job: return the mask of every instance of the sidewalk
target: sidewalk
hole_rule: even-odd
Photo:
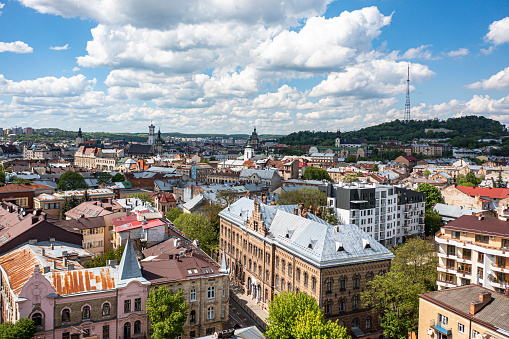
[[[230,297],[247,313],[256,321],[259,326],[264,332],[266,329],[266,325],[265,320],[268,316],[268,312],[263,309],[253,300],[247,295],[244,292],[236,283],[230,281]]]

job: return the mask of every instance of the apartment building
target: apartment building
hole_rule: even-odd
[[[326,192],[328,207],[335,209],[340,223],[357,225],[365,232],[385,246],[392,246],[404,242],[405,238],[423,236],[424,230],[425,194],[404,188],[391,185],[359,183],[341,183],[339,184],[329,184],[320,188]]]
[[[418,338],[425,338],[448,339],[446,338],[485,339],[490,338],[509,339],[509,293],[499,294],[477,285],[469,285],[443,290],[430,292],[419,295],[419,315]]]
[[[40,209],[45,212],[58,218],[60,215],[61,208],[66,199],[68,199],[74,196],[79,200],[83,199],[84,193],[85,195],[85,190],[74,190],[70,191],[57,192],[52,194],[47,194],[43,193],[33,199],[34,201],[34,209]],[[115,198],[115,194],[112,190],[108,189],[88,189],[87,192],[89,196],[91,201],[96,201],[107,198]]]
[[[231,268],[230,277],[263,308],[267,308],[270,301],[282,291],[302,291],[314,297],[328,319],[336,320],[356,337],[377,338],[382,333],[378,314],[361,306],[360,293],[375,276],[389,270],[392,253],[355,225],[331,225],[316,216],[293,205],[284,206],[260,204],[256,199],[242,198],[220,212],[220,247],[224,249],[227,265]]]
[[[497,292],[504,292],[509,284],[509,223],[500,219],[478,216],[464,215],[442,227],[440,232],[435,235],[435,240],[439,247],[437,254],[439,258],[437,286],[440,290],[474,283]]]

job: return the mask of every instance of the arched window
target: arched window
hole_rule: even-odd
[[[316,279],[313,275],[312,280],[312,289],[315,290],[316,288]]]
[[[288,282],[288,291],[289,291],[293,290],[290,288],[292,287],[290,282]]]
[[[104,303],[102,307],[102,315],[105,316],[109,316],[110,314],[110,304],[108,303]]]
[[[281,266],[282,272],[284,275],[285,271],[286,264],[285,260],[283,260],[281,262]]]
[[[341,298],[340,300],[339,298],[339,311],[342,312],[346,312],[346,300],[345,298]]]
[[[346,289],[346,277],[344,276],[343,275],[340,279],[340,291],[345,291]]]
[[[190,313],[190,323],[192,323],[196,322],[196,311],[194,310],[193,309]]]
[[[359,327],[359,317],[358,319],[357,317],[353,319],[352,322],[352,327]]]
[[[304,272],[304,285],[307,286],[308,284],[308,276],[307,272]]]
[[[332,293],[332,279],[330,278],[329,277],[326,281],[326,293]]]
[[[34,321],[34,325],[37,327],[42,327],[42,314],[37,312],[32,315],[32,320]]]
[[[285,279],[282,278],[281,281],[281,290],[284,290],[285,288]]]
[[[359,307],[359,297],[358,295],[354,295],[352,299],[352,304],[353,302],[352,306],[354,310],[358,309]]]
[[[84,306],[82,310],[82,319],[90,319],[90,306]]]
[[[297,268],[296,271],[296,279],[299,283],[300,281],[300,268]]]
[[[140,334],[141,332],[141,322],[142,321],[139,320],[135,321],[134,326],[134,334]]]
[[[275,264],[276,268],[279,268],[279,258],[280,257],[276,256]]]
[[[365,328],[366,330],[370,330],[372,326],[372,320],[371,316],[368,315],[365,320]]]
[[[214,319],[214,306],[213,308],[212,306],[208,308],[207,311],[207,319]]]
[[[260,264],[258,271],[258,274],[261,278],[262,276],[262,267]]]
[[[252,267],[252,262],[250,258],[248,268],[250,271]]]
[[[353,278],[353,288],[355,289],[359,289],[360,287],[360,276],[357,274],[355,274]]]
[[[266,276],[265,280],[268,281],[269,281],[270,275],[269,276],[269,272],[270,271],[266,270]]]
[[[69,322],[70,320],[70,310],[68,309],[64,309],[62,312],[62,322]]]
[[[129,339],[131,338],[131,324],[132,323],[128,322],[124,324],[124,338]]]
[[[373,281],[373,276],[374,278],[373,271],[372,273],[371,271],[367,273],[366,277],[366,281],[368,282]]]
[[[265,289],[265,301],[267,304],[268,300],[268,289]]]
[[[275,287],[278,288],[279,288],[279,278],[278,274],[276,274],[275,279]]]
[[[293,274],[292,266],[289,262],[288,267],[288,274],[291,278]]]

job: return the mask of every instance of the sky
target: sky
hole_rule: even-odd
[[[285,134],[300,130],[349,131],[401,118],[404,114],[408,66],[410,70],[411,118],[416,119],[443,119],[475,114],[509,124],[509,0],[466,1],[462,0],[283,0],[13,0],[0,0],[0,127],[10,128],[15,126],[110,132],[147,132],[151,121],[163,132],[202,133],[250,133],[255,126],[260,134]]]

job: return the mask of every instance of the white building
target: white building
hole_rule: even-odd
[[[404,242],[406,237],[414,237],[424,235],[424,224],[425,194],[396,186],[388,185],[360,183],[349,184],[342,183],[338,184],[330,184],[325,188],[329,207],[334,209],[341,224],[355,224],[375,239],[386,246],[392,246]]]

